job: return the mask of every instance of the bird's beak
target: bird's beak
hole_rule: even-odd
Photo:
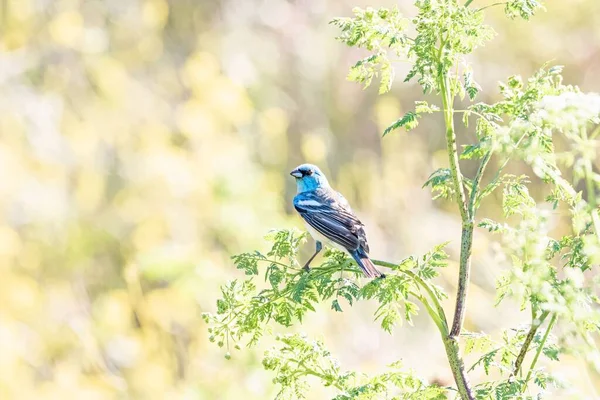
[[[300,178],[302,177],[302,173],[297,169],[295,169],[290,172],[290,175],[296,178]]]

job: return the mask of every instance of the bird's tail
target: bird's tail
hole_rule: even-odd
[[[361,248],[351,253],[352,256],[367,277],[372,278],[384,277],[385,275],[380,272],[375,266],[368,256]]]

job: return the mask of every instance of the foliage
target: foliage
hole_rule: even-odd
[[[394,78],[393,62],[400,61],[411,64],[405,82],[416,79],[424,93],[433,93],[441,98],[442,108],[421,101],[384,131],[384,136],[399,128],[414,129],[425,114],[443,113],[449,165],[432,173],[423,187],[431,187],[434,197],[454,201],[461,215],[462,229],[455,314],[451,330],[441,303],[447,297],[432,281],[448,259],[441,244],[422,257],[409,257],[398,263],[375,261],[393,272],[359,287],[357,267],[343,253],[328,251],[321,267],[304,272],[295,261],[302,234],[280,230],[269,237],[274,246],[265,256],[257,252],[235,256],[234,263],[252,277],[242,282],[234,281],[223,287],[223,297],[217,301],[217,314],[204,314],[213,339],[222,346],[249,336],[248,344],[254,345],[268,329],[270,321],[288,327],[302,320],[306,313],[315,311],[318,303],[332,300],[331,309],[341,312],[340,300],[345,299],[349,306],[363,299],[377,302],[375,317],[387,333],[404,321],[410,324],[422,305],[440,332],[460,398],[469,399],[540,397],[563,385],[537,363],[559,360],[562,353],[581,354],[594,364],[600,357],[594,341],[599,337],[600,319],[593,280],[585,279],[584,272],[595,269],[600,251],[600,221],[596,197],[600,184],[600,176],[592,169],[597,153],[600,116],[600,95],[582,93],[577,87],[562,85],[561,68],[544,66],[527,81],[516,75],[500,85],[501,100],[491,104],[474,101],[482,89],[464,57],[493,38],[493,30],[484,23],[484,7],[478,9],[450,0],[416,0],[416,17],[405,19],[397,9],[353,9],[353,18],[338,18],[331,22],[342,30],[338,39],[348,45],[362,49],[369,54],[351,67],[348,78],[368,87],[376,76],[380,76],[380,93],[389,91]],[[318,377],[323,385],[334,387],[338,399],[365,398],[446,398],[450,391],[426,384],[411,375],[388,372],[363,382],[356,372],[343,372],[322,344],[297,335],[280,336],[281,347],[268,352],[263,365],[276,373],[275,382],[281,385],[280,398],[302,398],[308,389],[307,376]],[[519,300],[522,312],[529,307],[531,318],[529,326],[505,330],[500,342],[485,334],[466,333],[461,329],[465,316],[475,224],[499,236],[502,249],[498,257],[506,268],[496,289],[498,303],[509,297]],[[511,160],[522,160],[545,185],[547,206],[530,193],[531,176],[506,174],[504,169]],[[483,200],[494,193],[502,187],[502,221],[476,217]],[[473,118],[476,143],[466,145],[459,158],[456,142],[455,114],[461,114],[466,129]],[[517,0],[503,3],[506,16],[529,19],[542,3]],[[571,223],[571,233],[554,239],[550,228],[551,208],[564,210]],[[478,161],[477,173],[471,178],[463,175],[459,159]],[[495,380],[471,385],[467,374],[478,369]],[[498,168],[486,184],[485,174],[493,156],[499,160]],[[258,288],[256,283],[261,265],[267,265],[264,275],[267,288]],[[462,357],[471,352],[479,358],[467,371]],[[556,135],[568,145],[566,151],[556,152]],[[456,99],[472,102],[463,110],[454,110]],[[585,182],[585,190],[575,189],[579,181]],[[564,177],[572,175],[573,185]],[[393,382],[398,392],[389,388]]]
[[[274,371],[276,376],[273,381],[282,387],[275,399],[303,399],[310,388],[307,382],[307,377],[317,377],[324,386],[334,387],[340,392],[333,400],[362,400],[377,399],[387,395],[394,395],[396,399],[409,400],[436,400],[445,399],[446,389],[435,385],[427,385],[413,375],[412,371],[403,369],[401,362],[397,362],[389,366],[388,372],[371,377],[360,375],[354,372],[342,371],[338,363],[320,341],[309,340],[306,336],[291,334],[276,337],[276,341],[281,342],[280,346],[266,352],[263,362],[265,369]]]
[[[336,296],[306,312],[301,325],[293,318],[290,329],[270,320],[259,345],[225,361],[216,336],[212,344],[199,312],[216,312],[221,285],[237,278],[239,286],[250,277],[259,289],[271,287],[263,279],[267,263],[257,262],[258,276],[232,267],[230,255],[258,249],[267,257],[261,236],[272,227],[290,227],[299,223],[288,202],[294,190],[285,172],[302,159],[324,166],[335,185],[368,220],[367,229],[373,247],[400,254],[400,245],[409,252],[416,242],[432,247],[436,236],[418,229],[433,224],[443,231],[455,221],[418,196],[405,196],[407,189],[421,186],[424,175],[439,167],[438,133],[444,131],[438,111],[421,113],[411,100],[425,100],[442,108],[444,102],[433,94],[424,99],[415,76],[409,85],[398,85],[411,67],[407,56],[388,51],[391,92],[375,97],[381,76],[379,63],[370,89],[344,82],[348,57],[366,58],[377,52],[362,48],[353,52],[331,39],[336,27],[323,28],[334,14],[351,9],[352,0],[331,1],[247,0],[135,0],[77,1],[3,0],[0,46],[0,161],[2,165],[0,243],[0,399],[80,398],[85,399],[269,399],[277,393],[273,371],[264,371],[256,354],[273,344],[268,332],[318,331],[343,363],[351,357],[356,372],[372,367],[371,378],[393,370],[385,368],[390,353],[422,352],[417,343],[401,340],[408,335],[427,342],[439,333],[423,320],[430,314],[423,302],[408,296],[420,308],[413,327],[394,328],[393,347],[364,352],[352,346],[354,335],[331,336],[331,331],[369,330],[369,334],[388,336],[363,313],[377,308],[376,298],[351,308],[342,295],[336,303],[345,313],[328,312]],[[596,24],[598,0],[580,0],[575,8],[571,2],[548,2],[548,12],[526,24],[504,19],[503,4],[484,17],[506,39],[480,49],[470,78],[464,75],[468,66],[459,62],[456,75],[465,88],[464,110],[472,87],[478,91],[476,101],[494,102],[498,91],[492,89],[505,67],[523,74],[546,59],[566,60],[568,74],[589,87],[598,86],[598,76],[590,72],[589,54],[597,53],[600,43],[577,36]],[[551,248],[561,250],[552,261],[563,280],[565,263],[586,264],[584,284],[594,284],[599,255],[589,234],[573,237],[565,203],[522,163],[510,163],[510,173],[530,175],[529,192],[536,201],[551,195],[558,208],[550,212]],[[558,132],[555,155],[563,177],[587,198],[587,174],[572,180],[571,171],[586,172],[586,164],[565,150],[563,132]],[[410,139],[376,137],[391,123],[410,111],[421,114]],[[429,367],[439,362],[438,354],[405,364],[449,385],[450,372]],[[497,191],[484,199],[485,216],[506,223],[496,207],[504,184],[498,179]],[[470,293],[472,311],[486,307],[493,290],[486,279],[483,291]],[[412,2],[396,2],[405,20],[407,36],[414,38]],[[585,357],[561,357],[551,370],[564,373]],[[319,400],[336,388],[324,388],[313,376],[308,397]],[[435,282],[445,286],[454,271],[455,247],[449,246],[450,266]],[[564,335],[566,323],[557,321],[557,346],[571,348]],[[471,166],[484,157],[491,141],[475,157],[463,164]],[[485,121],[470,113],[470,131]],[[495,1],[475,0],[469,7],[480,9]],[[344,277],[361,289],[365,284],[344,271]],[[594,151],[582,141],[571,150]],[[479,142],[467,133],[457,143]],[[305,244],[299,257],[303,263],[311,245]],[[594,96],[576,96],[587,106]],[[478,383],[482,367],[469,374]],[[542,353],[538,366],[551,365]],[[382,228],[380,237],[370,234],[375,226]],[[496,152],[489,167],[503,160]],[[448,310],[455,294],[441,304]],[[540,37],[553,46],[537,45]],[[484,328],[498,341],[501,335]],[[369,380],[351,382],[357,388]],[[510,0],[517,7],[528,2]],[[518,306],[508,317],[518,317]],[[437,308],[428,294],[430,308]],[[502,267],[489,263],[491,271]]]
[[[306,237],[306,233],[284,230],[278,230],[266,236],[273,244],[265,256],[258,252],[242,254],[232,257],[237,267],[254,275],[263,274],[260,266],[264,265],[264,281],[269,283],[266,288],[257,288],[254,277],[243,281],[234,280],[221,288],[222,298],[217,301],[217,312],[202,314],[209,325],[210,340],[230,350],[230,346],[248,337],[247,345],[255,345],[265,332],[266,324],[271,320],[280,325],[287,327],[301,321],[307,312],[315,312],[315,304],[331,300],[331,308],[339,313],[343,311],[340,301],[351,306],[357,301],[363,299],[374,299],[380,304],[374,316],[380,322],[383,329],[391,333],[394,326],[405,320],[410,323],[418,310],[417,304],[409,300],[410,296],[418,299],[433,294],[433,301],[440,301],[446,296],[440,289],[425,282],[438,275],[438,269],[445,266],[447,256],[443,250],[445,244],[438,246],[420,258],[409,257],[393,267],[398,273],[374,280],[360,288],[354,280],[362,273],[344,252],[327,250],[323,264],[319,268],[306,271],[297,265],[296,258],[298,247]],[[349,273],[346,278],[342,273]]]

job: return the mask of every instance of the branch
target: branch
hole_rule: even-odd
[[[587,199],[592,209],[596,209],[596,204],[595,185],[593,175],[592,162],[590,158],[584,156],[584,170],[585,180],[587,195]],[[585,127],[581,129],[582,133],[582,139],[583,139],[585,144],[591,144],[585,142],[589,142],[587,133],[587,129]]]
[[[477,12],[479,12],[492,7],[500,5],[504,5],[508,3],[509,2],[504,1],[502,2],[498,2],[491,4],[487,6],[482,7],[475,10]]]
[[[345,391],[346,389],[333,379],[333,377],[324,374],[314,370],[306,365],[303,360],[290,359],[290,361],[296,362],[298,366],[304,368],[305,375],[311,375],[319,378],[326,383],[332,384],[341,391]]]
[[[442,96],[446,130],[446,138],[449,161],[454,187],[462,221],[461,246],[458,285],[453,324],[450,334],[443,339],[450,366],[462,400],[470,400],[475,399],[466,374],[457,339],[461,331],[466,311],[466,299],[470,275],[471,253],[474,221],[469,214],[459,161],[454,124],[453,97],[449,86],[448,75],[442,69],[438,78],[438,82]],[[439,53],[439,61],[441,64],[441,56],[444,45],[443,39]],[[468,0],[465,6],[469,5],[472,0]]]
[[[466,374],[465,369],[464,362],[461,357],[458,342],[455,337],[448,335],[448,328],[445,313],[433,291],[427,282],[413,272],[408,270],[398,269],[399,265],[384,261],[371,259],[371,261],[376,265],[393,268],[415,280],[420,286],[424,288],[434,303],[436,310],[433,309],[426,298],[414,293],[410,293],[421,301],[436,324],[441,334],[451,369],[461,397],[466,400],[471,400],[475,399]]]
[[[587,196],[586,195],[587,201],[591,208],[591,215],[592,221],[597,238],[600,240],[600,218],[598,215],[596,192],[596,186],[594,180],[592,162],[590,158],[584,156],[584,171]],[[592,133],[591,138],[588,138],[587,129],[582,127],[582,139],[586,142],[593,139],[600,129],[600,124]]]
[[[461,248],[460,256],[459,277],[455,310],[452,328],[450,335],[456,337],[460,335],[466,312],[466,300],[470,275],[471,255],[473,231],[474,225],[473,218],[469,213],[469,207],[466,202],[466,197],[459,164],[458,152],[456,142],[456,136],[453,119],[454,113],[452,106],[452,97],[448,83],[448,79],[447,75],[439,76],[439,83],[442,93],[443,105],[445,114],[446,136],[447,148],[454,187],[462,221]],[[473,187],[473,191],[477,190]]]
[[[458,342],[455,337],[450,336],[446,336],[443,340],[446,352],[449,362],[455,381],[457,384],[460,395],[463,400],[475,400],[465,369],[464,362],[461,357]]]
[[[477,200],[477,196],[481,180],[483,176],[485,169],[491,158],[492,152],[491,150],[485,154],[476,174],[475,178],[473,182],[468,209],[470,218],[474,220],[475,214],[475,207]]]
[[[450,168],[458,205],[463,222],[469,219],[467,211],[466,198],[461,171],[460,170],[458,152],[456,141],[456,137],[453,119],[454,110],[452,108],[452,100],[447,76],[440,77],[440,85],[442,92],[442,96],[446,129],[446,137]]]
[[[530,366],[529,370],[524,383],[525,387],[528,383],[530,379],[534,368],[546,342],[549,335],[557,318],[557,314],[554,313],[548,325],[545,333],[538,347],[535,355]]]
[[[544,321],[549,314],[549,311],[544,311],[539,318],[536,318],[532,321],[530,329],[527,335],[515,362],[515,366],[513,371],[512,376],[517,376],[520,371],[523,362],[537,331]]]
[[[427,293],[433,302],[436,310],[436,315],[443,327],[443,332],[440,327],[440,330],[443,336],[448,335],[448,327],[445,313],[437,297],[427,282],[410,270],[406,270],[398,269],[399,265],[392,263],[380,260],[371,259],[372,262],[377,265],[398,270],[398,272],[405,274],[419,284]],[[421,296],[415,296],[427,306],[430,304],[425,304],[426,299]],[[432,314],[432,318],[436,319]]]

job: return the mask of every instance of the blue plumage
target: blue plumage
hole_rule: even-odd
[[[331,188],[325,176],[318,167],[310,164],[302,164],[289,173],[296,178],[298,192],[293,201],[295,208],[306,222],[309,231],[317,243],[316,251],[306,264],[304,268],[308,268],[309,264],[320,251],[324,242],[349,253],[368,277],[378,277],[383,276],[375,267],[368,255],[369,249],[363,225],[353,212],[348,202],[342,195]]]

